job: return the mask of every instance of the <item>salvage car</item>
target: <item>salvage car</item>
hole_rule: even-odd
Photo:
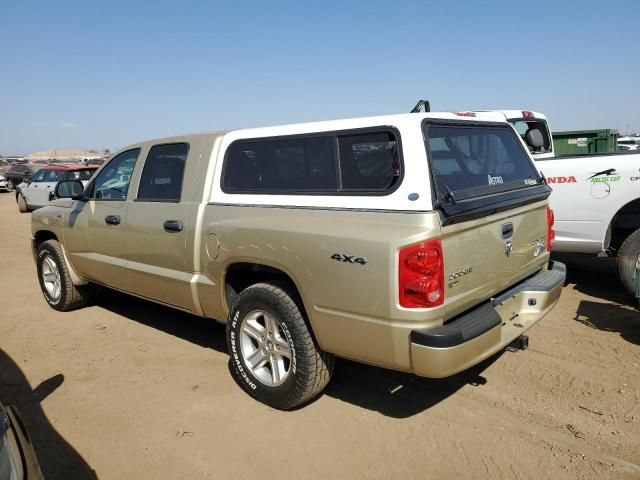
[[[10,170],[13,165],[13,163],[9,160],[4,158],[0,158],[0,174],[3,174]]]
[[[9,191],[10,190],[14,190],[17,186],[25,181],[30,179],[38,167],[30,164],[14,164],[4,175],[5,179],[6,178]]]
[[[19,211],[23,213],[29,212],[42,207],[48,204],[53,193],[57,183],[64,180],[78,180],[86,184],[98,167],[93,166],[73,165],[51,165],[42,168],[35,173],[29,180],[20,185],[16,190],[16,199]]]
[[[17,410],[13,407],[9,406],[3,406],[0,402],[0,479],[5,480],[39,480],[43,478],[31,441]]]
[[[100,169],[86,187],[79,181],[60,181],[54,202],[32,214],[32,247],[42,294],[51,308],[65,312],[87,304],[90,283],[96,283],[201,316],[224,321],[232,375],[240,387],[256,399],[280,410],[304,405],[320,394],[331,378],[335,355],[426,377],[446,377],[473,366],[511,345],[526,348],[525,333],[551,310],[558,301],[567,271],[563,264],[548,259],[554,236],[553,216],[547,202],[551,190],[537,170],[524,143],[507,122],[470,119],[450,113],[422,113],[363,118],[172,137],[138,143],[121,150]]]

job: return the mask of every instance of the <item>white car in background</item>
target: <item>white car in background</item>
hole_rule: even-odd
[[[640,151],[640,145],[630,144],[618,144],[618,150],[621,151]]]
[[[20,213],[26,213],[45,206],[49,203],[51,194],[54,192],[56,184],[61,181],[68,180],[79,180],[86,184],[98,168],[97,166],[72,165],[49,165],[38,170],[31,178],[28,182],[24,182],[17,187],[16,192],[16,199]]]
[[[8,183],[6,179],[3,175],[0,175],[0,190],[4,191],[8,191]]]
[[[624,137],[618,137],[617,142],[618,150],[623,151],[635,151],[640,150],[640,136],[628,136]]]

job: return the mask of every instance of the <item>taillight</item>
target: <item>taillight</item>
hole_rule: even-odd
[[[534,113],[530,111],[521,111],[523,119],[534,119],[535,117]]]
[[[546,211],[547,223],[547,238],[546,247],[547,251],[551,251],[555,238],[555,232],[554,228],[555,218],[552,208],[547,207]]]
[[[402,248],[399,253],[399,301],[401,306],[409,308],[427,308],[442,305],[444,301],[444,266],[441,240],[438,238]]]

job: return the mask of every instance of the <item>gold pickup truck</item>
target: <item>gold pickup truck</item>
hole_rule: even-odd
[[[79,181],[60,182],[55,189],[56,200],[32,215],[33,250],[42,294],[51,307],[65,312],[87,303],[91,282],[225,323],[231,370],[238,384],[258,400],[279,409],[291,409],[315,398],[331,379],[335,355],[428,377],[446,377],[472,366],[516,341],[557,303],[565,277],[564,265],[548,261],[553,235],[553,215],[548,206],[550,189],[535,167],[526,146],[507,122],[488,121],[452,113],[415,113],[170,137],[131,145],[114,155],[84,188]]]

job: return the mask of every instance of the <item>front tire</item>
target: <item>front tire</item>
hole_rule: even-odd
[[[20,213],[28,213],[29,209],[25,199],[22,193],[18,193],[17,196],[17,203],[18,209]]]
[[[250,286],[240,293],[230,311],[226,329],[227,343],[230,359],[230,369],[235,381],[253,398],[276,409],[287,410],[307,403],[320,394],[330,380],[334,365],[334,356],[323,351],[317,346],[305,317],[301,301],[293,288],[286,284],[266,282]]]
[[[618,252],[618,266],[620,278],[624,286],[631,295],[637,296],[637,283],[639,280],[635,279],[637,262],[640,261],[640,228],[630,235],[626,239],[621,246]]]
[[[65,260],[62,248],[59,242],[55,240],[47,240],[40,245],[37,252],[37,269],[40,286],[44,297],[48,304],[54,309],[60,311],[68,311],[83,307],[87,304],[89,297],[89,286],[75,286],[72,281]]]

